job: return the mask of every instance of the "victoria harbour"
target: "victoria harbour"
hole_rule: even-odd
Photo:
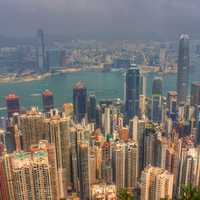
[[[75,83],[80,80],[84,81],[88,88],[88,93],[95,92],[97,100],[118,98],[123,99],[124,93],[124,75],[121,71],[115,72],[106,72],[106,73],[98,71],[80,71],[82,72],[68,73],[58,75],[54,75],[42,80],[37,80],[28,82],[12,83],[5,83],[0,85],[0,100],[1,114],[4,114],[5,101],[5,97],[8,93],[12,92],[16,92],[17,95],[20,96],[21,107],[28,108],[32,106],[37,106],[40,110],[42,106],[41,93],[44,89],[49,89],[54,92],[55,104],[57,107],[61,107],[65,102],[72,102],[72,89]],[[176,90],[176,74],[168,74],[163,75],[164,87],[163,89],[166,96],[167,91]],[[151,96],[152,81],[155,76],[159,76],[159,74],[153,73],[149,73],[145,75],[146,79],[146,92],[147,96]],[[193,82],[200,80],[200,74],[197,67],[191,72],[191,78]]]

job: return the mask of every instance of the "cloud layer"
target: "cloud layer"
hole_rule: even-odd
[[[50,34],[55,34],[78,37],[95,38],[111,38],[128,39],[141,37],[141,39],[154,37],[163,38],[175,38],[179,33],[186,32],[195,37],[200,36],[200,28],[199,24],[200,14],[199,10],[200,6],[200,0],[0,0],[0,34],[15,36],[25,36],[34,35],[36,30],[40,27]]]

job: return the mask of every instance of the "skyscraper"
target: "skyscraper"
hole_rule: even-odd
[[[20,111],[19,97],[15,95],[17,94],[13,93],[10,93],[12,94],[7,95],[5,99],[6,99],[7,109],[8,118],[9,117],[13,116],[12,115],[12,114],[17,113],[21,112]]]
[[[90,195],[90,167],[89,154],[90,148],[89,150],[89,145],[86,143],[81,143],[79,147],[80,149],[79,165],[80,171],[79,170],[80,182],[80,195],[82,200],[88,200]]]
[[[47,71],[48,70],[47,68],[46,59],[45,44],[44,37],[44,33],[42,29],[39,29],[37,33],[37,63],[39,70],[43,71]]]
[[[49,90],[45,90],[44,92],[43,90],[42,96],[43,104],[43,108],[45,112],[49,112],[50,110],[54,108],[54,106],[53,93]]]
[[[122,143],[116,143],[114,147],[113,148],[113,180],[116,186],[117,190],[118,190],[125,187],[125,143],[121,142]]]
[[[126,74],[126,79],[125,98],[126,96],[125,103],[125,109],[128,120],[129,119],[133,118],[134,116],[139,114],[139,104],[140,86],[140,71],[138,67],[136,65],[132,64],[128,70]]]
[[[152,90],[152,95],[162,95],[163,91],[163,79],[160,77],[156,77],[153,79]]]
[[[191,104],[192,106],[196,106],[200,105],[200,82],[195,82],[197,83],[192,83],[191,88]]]
[[[169,113],[169,114],[174,120],[175,115],[176,117],[177,107],[177,92],[175,91],[169,91],[167,95],[167,106]]]
[[[69,138],[70,122],[70,118],[68,117],[60,117],[59,115],[55,115],[47,119],[45,119],[45,126],[48,130],[48,134],[47,138],[48,138],[50,143],[55,145],[56,160],[58,172],[59,188],[60,186],[60,193],[62,197],[66,196],[67,192],[67,188],[71,186],[71,173],[70,175],[71,169],[70,153],[69,144]]]
[[[46,200],[46,199],[53,200],[53,194],[52,192],[54,185],[51,185],[51,180],[50,169],[51,167],[48,160],[48,153],[44,151],[37,151],[32,154],[27,152],[21,152],[14,154],[13,158],[12,159],[12,169],[13,185],[15,197],[16,200],[26,199],[30,199],[37,200],[37,199]]]
[[[74,86],[73,91],[73,99],[74,111],[75,119],[79,122],[81,122],[82,119],[86,117],[87,107],[87,89],[85,85],[81,80],[80,82],[79,82]]]
[[[126,188],[130,189],[131,190],[135,188],[136,188],[138,179],[138,160],[139,162],[138,155],[138,147],[137,143],[133,140],[129,140],[126,145],[126,149],[125,151],[126,155],[125,164],[125,184]]]
[[[140,199],[143,200],[159,200],[162,198],[172,199],[173,185],[173,175],[171,174],[167,171],[161,168],[153,167],[149,166],[143,170],[141,177],[141,195]]]
[[[94,93],[89,95],[88,104],[88,120],[91,122],[95,122],[96,120],[96,97]]]
[[[186,98],[188,94],[189,75],[189,36],[185,34],[183,34],[180,36],[179,45],[178,64],[177,82],[178,103],[178,104],[186,102]]]
[[[153,79],[152,92],[152,107],[151,111],[152,111],[151,115],[151,119],[155,122],[161,122],[162,118],[162,101],[163,85],[162,87],[163,83],[163,82],[161,77],[156,77]]]
[[[22,133],[23,149],[23,150],[28,151],[31,144],[37,144],[39,141],[40,140],[45,138],[47,132],[45,131],[44,122],[44,115],[38,111],[34,106],[31,110],[24,114],[21,114],[19,117],[20,126],[19,127]]]

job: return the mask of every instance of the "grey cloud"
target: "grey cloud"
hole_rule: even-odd
[[[133,38],[140,37],[144,39],[150,36],[157,36],[163,38],[175,38],[180,32],[186,32],[197,37],[200,35],[200,29],[198,26],[200,15],[199,9],[200,5],[200,0],[114,0],[0,0],[0,34],[4,34],[20,36],[34,35],[37,28],[41,27],[50,34],[57,34],[69,36],[75,36],[105,38]]]

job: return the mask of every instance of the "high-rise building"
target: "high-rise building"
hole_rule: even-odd
[[[145,127],[142,139],[143,139],[142,145],[139,153],[141,154],[140,157],[142,164],[142,169],[149,165],[155,165],[155,149],[156,145],[157,135],[154,124],[149,122],[145,124]]]
[[[82,119],[86,117],[87,107],[87,89],[85,85],[81,80],[80,82],[79,82],[74,86],[73,91],[73,99],[74,111],[75,119],[79,122],[81,122]]]
[[[12,94],[7,95],[5,99],[6,99],[7,110],[7,114],[9,118],[10,117],[15,113],[19,113],[20,111],[19,97],[15,95],[17,94],[13,93],[10,93]]]
[[[91,191],[90,200],[116,200],[117,198],[116,186],[114,185],[109,185],[104,183],[100,183],[98,184],[93,184],[91,187]]]
[[[172,199],[173,185],[173,175],[171,174],[167,171],[161,168],[153,167],[149,166],[143,170],[141,177],[141,195],[140,199],[143,200],[159,200],[162,198]]]
[[[111,111],[110,107],[105,107],[103,117],[104,115],[104,124],[103,122],[104,126],[105,137],[109,134],[111,133]]]
[[[121,190],[120,189],[125,187],[125,143],[121,142],[122,143],[116,143],[113,148],[113,155],[112,159],[113,163],[113,180],[116,186],[117,190]]]
[[[200,105],[200,82],[194,82],[196,83],[192,83],[191,88],[191,104],[192,106],[196,106]]]
[[[30,150],[31,153],[36,153],[40,151],[43,151],[48,153],[48,161],[50,165],[50,172],[52,189],[52,193],[53,199],[63,198],[65,196],[62,196],[60,190],[59,186],[62,184],[58,182],[58,176],[57,163],[56,154],[55,145],[53,144],[48,143],[48,141],[46,140],[42,140],[38,142],[40,143],[39,144],[31,145]]]
[[[180,36],[179,45],[178,64],[177,82],[177,88],[178,100],[178,104],[187,102],[186,101],[187,95],[188,95],[189,73],[189,36],[185,34],[183,34]]]
[[[60,68],[64,66],[65,64],[65,50],[57,49],[49,49],[51,50],[47,50],[46,53],[47,61],[47,65],[48,69]]]
[[[43,107],[43,108],[45,112],[48,112],[55,107],[54,106],[53,94],[50,90],[46,90],[42,92]]]
[[[11,159],[12,163],[12,172],[13,186],[15,198],[16,200],[27,199],[31,199],[35,200],[39,199],[44,200],[48,199],[52,200],[55,199],[53,198],[58,199],[58,197],[54,197],[53,194],[54,188],[53,190],[54,185],[51,184],[51,170],[50,172],[51,167],[48,160],[48,153],[45,151],[41,150],[33,153],[23,152],[19,152],[14,154]]]
[[[155,122],[161,122],[162,118],[162,101],[163,85],[163,81],[161,77],[155,77],[153,81],[152,90],[152,100],[151,119]]]
[[[126,153],[125,166],[125,184],[126,188],[130,189],[132,191],[135,187],[136,189],[138,178],[138,160],[139,162],[138,155],[138,146],[136,142],[132,140],[129,140],[126,144],[125,155]]]
[[[37,33],[37,63],[39,70],[43,71],[47,71],[48,70],[46,62],[46,55],[45,48],[44,33],[42,29],[39,29]]]
[[[38,144],[39,140],[43,139],[46,137],[47,131],[45,130],[44,121],[44,115],[38,111],[34,106],[29,112],[28,110],[25,114],[21,114],[19,117],[19,129],[20,129],[22,133],[22,137],[23,149],[24,151],[28,151],[31,144]]]
[[[112,147],[111,142],[107,141],[106,143],[105,141],[102,147],[102,179],[107,183],[112,183],[113,170],[112,167]]]
[[[3,200],[9,200],[9,191],[8,184],[8,180],[6,176],[4,165],[3,158],[2,159],[0,154],[0,178],[1,176],[0,181],[0,199]]]
[[[126,74],[126,78],[125,99],[125,109],[128,119],[130,119],[134,117],[134,116],[139,114],[139,104],[140,86],[140,72],[139,68],[135,65],[132,64],[130,68],[128,70]]]
[[[194,148],[185,149],[187,148],[183,149],[182,150],[181,160],[180,165],[179,176],[178,191],[179,195],[181,190],[182,185],[186,185],[190,184],[195,187],[199,187],[200,181],[199,182],[200,172],[200,165],[199,154],[199,150]]]
[[[175,91],[169,91],[167,95],[167,109],[168,107],[169,115],[174,119],[176,117],[177,111],[177,92]]]
[[[86,143],[81,143],[79,146],[79,167],[80,185],[80,194],[81,200],[88,200],[90,196],[90,167],[89,154],[90,148],[89,150],[89,145]]]
[[[156,77],[153,79],[152,88],[152,95],[161,95],[162,97],[163,91],[163,79],[160,77]]]
[[[95,94],[90,94],[88,100],[88,118],[89,122],[95,122],[96,120],[96,98]]]
[[[57,115],[52,116],[49,118],[45,119],[45,126],[47,131],[48,129],[48,134],[46,137],[48,140],[50,144],[54,144],[55,145],[55,149],[58,173],[58,180],[60,184],[60,192],[61,196],[66,196],[67,192],[67,188],[71,188],[71,174],[70,147],[69,136],[70,138],[69,132],[70,134],[70,118],[68,117],[60,117],[57,113]]]

